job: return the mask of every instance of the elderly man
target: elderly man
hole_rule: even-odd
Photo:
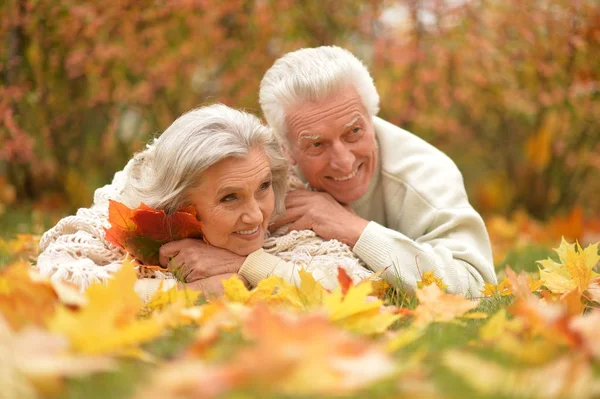
[[[349,245],[354,253],[373,271],[383,271],[382,276],[390,283],[412,293],[424,272],[432,271],[446,283],[449,291],[469,295],[477,295],[484,282],[496,282],[489,239],[482,219],[469,203],[461,174],[450,158],[418,137],[377,117],[379,109],[379,96],[368,70],[353,54],[339,47],[321,47],[300,50],[284,55],[266,73],[261,83],[260,102],[267,121],[283,141],[286,154],[301,177],[316,191],[300,190],[289,193],[286,200],[286,214],[274,224],[273,229],[289,223],[291,229],[311,229],[325,239],[336,239]],[[293,265],[284,265],[282,260],[261,250],[254,252],[245,259],[228,257],[226,262],[208,246],[198,243],[198,249],[204,260],[191,275],[199,279],[226,272],[239,272],[253,284],[273,273],[293,279],[289,271]],[[165,245],[165,254],[177,252],[179,243]]]

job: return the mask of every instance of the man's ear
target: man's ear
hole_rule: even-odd
[[[281,144],[281,148],[283,153],[289,161],[292,166],[295,166],[297,163],[296,159],[294,157],[291,152],[287,147],[285,144]]]

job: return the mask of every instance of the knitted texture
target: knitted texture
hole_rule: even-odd
[[[112,183],[95,191],[93,205],[89,208],[82,208],[77,211],[76,215],[65,217],[44,234],[40,242],[41,253],[38,258],[37,265],[41,273],[55,279],[67,280],[76,284],[83,290],[93,283],[104,282],[117,271],[127,256],[126,252],[106,241],[104,228],[109,228],[108,215],[109,199],[124,202],[121,196],[128,179],[134,175],[145,155],[153,151],[153,145],[149,145],[145,151],[136,155],[126,166],[124,170],[116,173]],[[312,230],[286,232],[284,227],[265,240],[264,247],[265,251],[291,263],[290,267],[301,267],[313,274],[313,277],[327,288],[333,288],[337,283],[337,267],[343,267],[354,282],[367,278],[372,274],[352,252],[350,247],[336,240],[324,240],[316,235]],[[175,278],[172,274],[147,269],[138,265],[138,278]],[[306,188],[298,178],[291,174],[288,183],[289,189]]]

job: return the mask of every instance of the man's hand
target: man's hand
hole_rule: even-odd
[[[175,241],[162,245],[159,252],[159,260],[161,265],[166,267],[180,280],[188,283],[221,275],[237,273],[245,260],[245,257],[233,253],[227,250],[214,247],[205,243],[204,241],[196,239],[182,239],[184,240]]]
[[[369,222],[355,214],[350,207],[344,206],[335,200],[330,194],[322,192],[315,192],[299,189],[287,194],[285,202],[286,208],[286,214],[274,222],[269,228],[273,231],[282,226],[291,223],[289,230],[298,230],[311,229],[324,239],[336,239],[353,247]]]
[[[246,279],[239,275],[234,273],[226,273],[199,280],[189,283],[178,283],[178,288],[183,289],[189,289],[202,291],[202,292],[207,299],[215,299],[221,297],[224,293],[224,288],[222,282],[223,280],[227,280],[233,276],[235,276],[241,280],[246,287],[250,288],[250,285]]]

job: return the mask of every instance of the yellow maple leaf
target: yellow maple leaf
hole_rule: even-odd
[[[462,379],[478,392],[486,396],[529,397],[542,398],[579,398],[592,397],[594,390],[594,378],[590,364],[581,357],[575,357],[564,356],[540,367],[519,368],[509,369],[470,353],[457,350],[449,350],[442,355],[442,363],[450,370]]]
[[[63,387],[65,377],[75,377],[87,375],[96,372],[117,369],[117,362],[107,357],[73,355],[69,353],[68,341],[63,337],[32,327],[16,332],[12,330],[0,314],[0,357],[2,361],[0,367],[0,385],[2,389],[1,397],[8,398],[34,398],[39,396],[36,392],[45,397],[56,397]]]
[[[272,276],[260,282],[256,288],[249,290],[237,279],[230,279],[224,282],[225,298],[231,301],[238,302],[248,305],[262,303],[281,306],[296,310],[324,310],[332,321],[350,330],[365,334],[372,334],[384,332],[394,321],[398,320],[401,316],[383,308],[383,302],[375,297],[370,296],[373,290],[372,281],[364,281],[355,286],[348,287],[348,291],[344,294],[341,286],[332,292],[328,292],[313,278],[312,274],[301,269],[299,271],[300,283],[298,287],[288,283],[276,276]]]
[[[484,295],[489,297],[498,296],[509,296],[513,294],[510,288],[510,283],[505,277],[500,283],[496,285],[486,282],[483,287],[481,291]]]
[[[306,307],[303,300],[304,295],[302,290],[286,282],[278,276],[271,276],[260,281],[254,289],[250,290],[246,287],[240,279],[234,276],[222,282],[224,287],[224,296],[228,301],[242,303],[250,306],[259,303],[266,303],[273,306],[280,306],[298,309],[303,309]]]
[[[549,259],[537,262],[543,267],[539,268],[542,282],[550,291],[556,294],[564,294],[576,290],[581,294],[586,290],[594,278],[600,276],[592,270],[600,259],[598,252],[598,244],[590,244],[584,250],[578,243],[570,244],[563,238],[560,246],[554,250],[559,255],[559,263]]]
[[[414,325],[418,327],[424,327],[433,322],[449,322],[471,310],[478,306],[478,301],[470,300],[461,295],[450,294],[442,292],[437,285],[433,284],[417,290],[416,294],[419,304],[413,312],[414,316]]]
[[[436,276],[435,275],[433,271],[430,271],[423,273],[421,277],[421,281],[417,282],[417,288],[422,288],[429,285],[434,284],[435,284],[441,289],[439,290],[445,291],[447,287],[447,285],[443,283],[442,279]]]
[[[93,285],[85,292],[89,303],[77,312],[72,312],[67,309],[59,308],[49,323],[49,329],[54,332],[61,333],[68,337],[74,350],[80,352],[90,354],[114,354],[142,356],[138,345],[160,336],[166,322],[158,317],[143,319],[137,317],[142,308],[142,302],[133,289],[137,276],[132,263],[126,262],[106,285],[100,284]]]
[[[51,281],[47,278],[42,276],[25,261],[21,261],[8,266],[0,272],[0,311],[13,329],[19,329],[29,325],[44,326],[54,313],[57,307],[65,305],[75,308],[85,304],[85,299],[73,285],[59,281]]]

